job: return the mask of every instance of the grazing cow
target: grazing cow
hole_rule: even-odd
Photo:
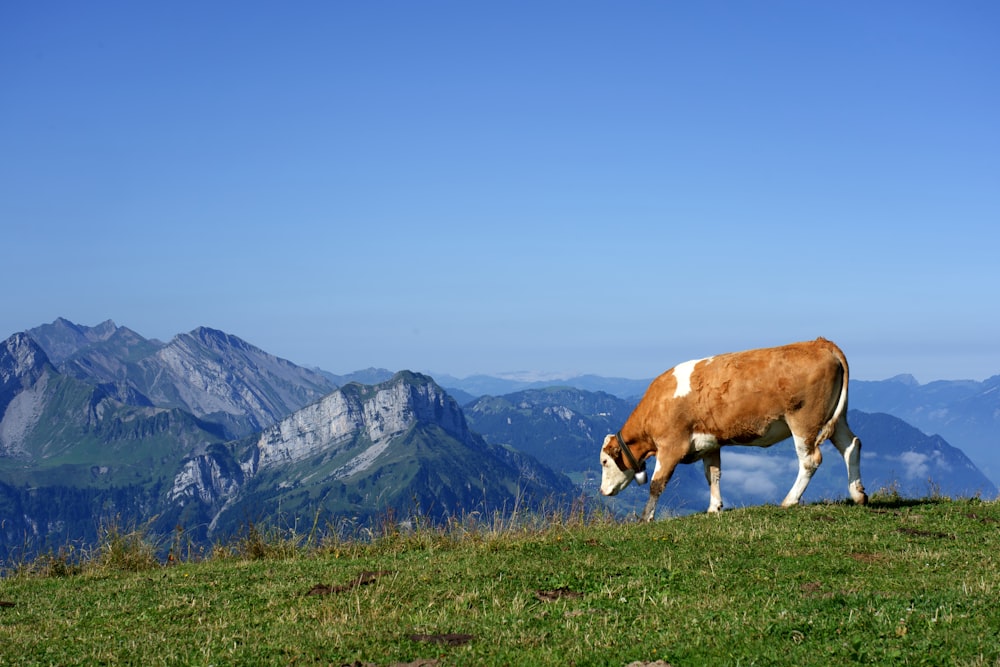
[[[640,484],[646,483],[645,459],[655,455],[657,461],[643,518],[652,521],[657,501],[678,464],[702,460],[710,489],[709,513],[722,509],[720,489],[720,448],[729,444],[768,447],[792,436],[799,462],[798,476],[781,505],[787,507],[797,504],[822,459],[819,446],[830,438],[847,464],[849,496],[858,504],[868,503],[858,470],[861,444],[846,422],[849,371],[844,354],[833,342],[820,338],[814,341],[726,354],[683,363],[656,377],[620,431],[605,437],[599,458],[602,469],[601,494],[608,496],[617,494],[634,479]]]

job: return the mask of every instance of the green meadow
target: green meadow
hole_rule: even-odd
[[[110,530],[102,543],[86,554],[50,554],[29,563],[9,564],[0,583],[0,665],[628,665],[633,663],[667,665],[1000,665],[1000,504],[939,498],[915,501],[876,493],[869,506],[815,504],[789,509],[764,506],[639,523],[571,514],[410,528],[388,523],[374,536],[328,539],[250,528],[235,542],[200,554],[185,553],[181,539],[165,564],[141,533]]]

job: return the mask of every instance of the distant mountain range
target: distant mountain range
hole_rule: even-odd
[[[434,374],[439,383],[457,396],[464,396],[470,399],[486,395],[499,396],[531,389],[542,389],[550,387],[570,387],[587,391],[608,393],[625,399],[641,397],[652,379],[640,379],[612,378],[593,375],[578,375],[560,379],[547,379],[543,380],[475,375],[460,379],[448,375]]]
[[[852,407],[871,412],[884,412],[894,415],[927,433],[938,434],[962,450],[996,483],[1000,483],[1000,375],[995,375],[983,381],[936,381],[921,385],[912,376],[905,375],[878,382],[851,381],[850,397]]]
[[[367,369],[345,376],[304,368],[269,354],[228,333],[202,327],[162,343],[108,321],[92,328],[59,319],[0,342],[0,558],[94,541],[102,523],[116,518],[166,535],[179,526],[196,543],[227,538],[250,522],[266,520],[288,525],[320,518],[331,530],[340,524],[363,525],[388,514],[439,520],[464,514],[535,508],[587,494],[596,502],[597,447],[604,435],[621,426],[649,382],[584,376],[544,386],[526,378],[433,378],[417,373]],[[861,472],[870,491],[889,484],[904,494],[996,495],[996,489],[959,450],[892,417],[851,412],[852,425],[864,441]],[[780,444],[770,450],[727,450],[723,455],[723,494],[728,506],[779,501],[794,477],[795,456]],[[997,407],[983,387],[966,386],[965,393],[936,392],[935,420],[947,409],[949,426],[989,424],[982,411]],[[681,466],[661,502],[667,511],[704,510],[708,492],[699,466]],[[902,410],[929,398],[905,381],[886,381],[891,399],[880,393],[881,383],[860,383],[851,403],[890,401]],[[843,464],[828,451],[806,498],[844,496]],[[618,512],[645,501],[645,486],[609,501]]]

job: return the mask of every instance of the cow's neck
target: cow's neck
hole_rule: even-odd
[[[627,422],[619,432],[621,439],[618,444],[624,449],[628,449],[639,464],[656,451],[656,447],[650,439],[637,433],[629,428],[629,424]],[[623,456],[628,462],[628,454],[623,451]]]

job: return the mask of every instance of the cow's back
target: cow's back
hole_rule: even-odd
[[[694,362],[679,365],[665,372],[652,383],[635,411],[635,415],[643,424],[643,430],[655,438],[668,432],[710,433],[722,440],[739,439],[755,433],[761,433],[776,420],[805,408],[829,415],[835,410],[847,369],[843,353],[830,341],[821,338],[813,341],[718,355]]]

